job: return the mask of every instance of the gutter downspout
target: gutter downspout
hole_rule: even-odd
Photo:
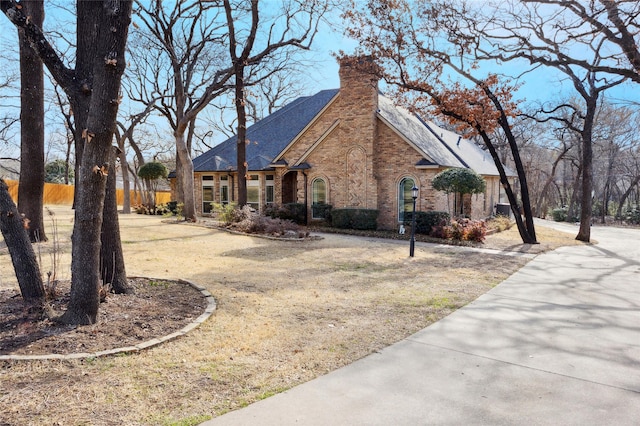
[[[308,177],[307,173],[303,170],[304,182],[304,195],[305,215],[305,224],[307,225],[309,224],[308,219]]]

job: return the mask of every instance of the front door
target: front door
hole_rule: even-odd
[[[282,204],[297,203],[297,172],[293,171],[285,174],[282,179]]]

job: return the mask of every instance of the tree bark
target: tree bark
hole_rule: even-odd
[[[236,72],[235,83],[236,108],[238,124],[237,129],[237,154],[238,186],[238,207],[242,208],[247,202],[247,173],[246,150],[246,114],[245,105],[244,82],[244,65],[239,65]]]
[[[42,278],[36,256],[24,226],[22,218],[17,209],[9,194],[7,184],[0,178],[0,229],[10,254],[22,296],[25,301],[39,303],[44,302],[45,296]]]
[[[43,241],[47,240],[44,227],[43,203],[44,181],[45,176],[44,165],[44,88],[43,65],[36,51],[32,48],[23,29],[18,29],[20,55],[21,107],[20,119],[21,123],[21,150],[20,173],[18,192],[18,209],[29,220],[27,231],[31,242]],[[42,0],[21,1],[24,13],[28,15],[33,23],[41,27],[44,19],[44,4]]]
[[[632,192],[635,186],[639,184],[640,182],[640,175],[637,175],[632,181],[627,189],[622,195],[619,201],[618,208],[617,207],[616,217],[618,218],[622,218],[622,210],[625,203],[629,196]]]
[[[95,61],[98,56],[98,26],[96,17],[103,16],[103,2],[97,1],[79,1],[77,5],[77,34],[76,63],[74,74],[78,86],[72,95],[67,93],[73,114],[74,119],[75,161],[75,174],[76,184],[74,188],[74,209],[76,205],[76,200],[80,187],[79,180],[85,142],[83,135],[86,131],[86,125],[90,111],[94,82],[94,67]]]
[[[103,215],[103,220],[101,230],[101,249],[100,253],[101,261],[101,276],[103,285],[110,284],[113,292],[119,294],[131,293],[132,289],[128,283],[119,229],[119,221],[117,207],[116,174],[115,164],[116,156],[121,152],[119,148],[113,147],[110,162],[109,172],[107,178]]]
[[[500,180],[509,201],[519,233],[523,243],[534,244],[538,244],[535,233],[531,236],[530,229],[522,219],[522,216],[518,208],[517,199],[513,191],[502,162],[500,160],[499,155],[487,133],[480,129],[477,129],[478,133],[482,138],[490,153],[498,170],[500,176]]]
[[[122,178],[123,182],[123,214],[131,214],[131,190],[129,174],[127,162],[126,154],[122,148],[119,152],[119,157],[120,161]]]
[[[67,310],[59,321],[72,324],[91,324],[97,321],[99,300],[100,260],[100,238],[107,175],[110,171],[108,166],[119,101],[121,79],[125,66],[124,52],[131,18],[132,0],[77,1],[77,36],[75,70],[67,68],[39,28],[30,22],[30,18],[22,13],[22,6],[8,0],[0,0],[0,8],[14,25],[23,28],[50,72],[68,96],[74,112],[77,162],[76,191],[74,202],[76,210],[72,243],[72,271],[71,297]]]
[[[186,220],[194,222],[197,220],[195,206],[194,181],[194,168],[188,147],[184,138],[184,131],[177,130],[174,134],[176,141],[177,154],[176,163],[176,183],[178,188],[182,188],[182,198],[177,200],[183,204],[182,213]]]
[[[59,319],[62,323],[79,324],[94,324],[97,320],[99,301],[100,273],[100,239],[102,227],[107,175],[114,172],[108,165],[113,151],[111,146],[119,101],[120,82],[125,66],[124,54],[131,11],[131,1],[100,2],[100,14],[92,18],[98,28],[96,40],[98,44],[93,59],[93,81],[90,107],[83,136],[85,141],[78,178],[78,186],[74,229],[72,239],[72,276],[71,299],[66,312]],[[95,2],[78,2],[78,9],[81,4]]]

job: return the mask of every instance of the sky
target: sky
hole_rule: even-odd
[[[342,50],[348,53],[353,52],[358,46],[357,42],[346,37],[338,30],[332,28],[328,25],[323,25],[315,40],[311,51],[305,55],[313,64],[305,74],[304,95],[311,95],[321,90],[339,88],[338,65],[334,55]],[[556,99],[563,94],[572,94],[576,93],[563,76],[549,69],[541,68],[535,72],[527,74],[520,80],[522,84],[515,96],[528,102],[538,102]],[[640,97],[640,85],[634,84],[627,84],[611,92],[609,96],[616,100],[637,101]],[[10,46],[15,46],[15,32],[6,18],[0,15],[0,46],[6,43]],[[495,70],[505,74],[518,75],[528,67],[512,63],[500,65],[495,65]],[[333,11],[329,19],[338,22],[339,18],[339,11]],[[216,135],[213,142],[219,142],[227,137]],[[0,109],[6,108],[7,100],[2,100],[0,105]],[[52,15],[48,14],[46,19],[52,19]],[[12,100],[11,104],[16,104],[17,100]]]

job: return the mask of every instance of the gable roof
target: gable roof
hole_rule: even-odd
[[[491,157],[472,141],[462,138],[455,133],[441,128],[432,122],[424,120],[404,108],[397,106],[388,98],[380,94],[378,98],[378,117],[424,157],[415,166],[422,167],[453,167],[470,168],[482,175],[495,176],[499,174]],[[339,94],[339,89],[321,91],[312,96],[299,98],[272,114],[247,128],[247,144],[246,155],[249,171],[273,170],[274,162],[300,135],[331,102]],[[233,136],[193,160],[195,172],[236,171],[237,137]],[[309,152],[297,161],[302,163]],[[277,163],[286,164],[282,160]]]
[[[402,107],[397,106],[387,97],[380,95],[378,116],[397,133],[399,134],[425,156],[424,160],[419,161],[417,165],[437,165],[443,167],[471,168],[480,175],[500,175],[491,156],[471,140],[462,138],[460,135],[442,128],[431,121],[424,120]]]
[[[312,96],[300,97],[279,110],[250,126],[247,130],[247,138],[246,157],[249,171],[270,170],[272,160],[278,156],[329,103],[338,94],[338,89],[322,91]],[[237,157],[237,136],[233,136],[204,153],[193,160],[195,172],[212,171],[229,171],[237,169],[236,161]]]
[[[425,123],[434,133],[439,134],[439,138],[448,148],[453,154],[463,159],[466,167],[473,169],[477,173],[481,175],[500,175],[493,159],[489,153],[481,148],[471,140],[463,138],[454,132],[439,127],[429,120]],[[508,176],[516,176],[513,172],[505,166],[505,171]]]

